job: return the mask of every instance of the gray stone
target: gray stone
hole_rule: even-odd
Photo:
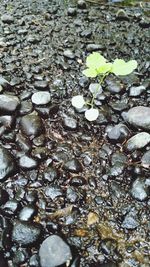
[[[124,119],[132,125],[136,127],[140,127],[146,129],[146,130],[150,130],[150,107],[138,106],[136,107],[134,107],[129,110],[125,115]]]
[[[145,86],[141,85],[142,86],[139,86],[135,87],[137,86],[133,86],[130,88],[129,95],[130,96],[135,96],[135,97],[140,95],[140,94],[146,90]]]
[[[65,117],[63,120],[64,127],[69,130],[76,130],[77,128],[77,121],[73,118],[69,117]]]
[[[147,187],[145,185],[144,181],[140,179],[137,179],[133,182],[131,192],[132,197],[140,201],[142,201],[146,200],[146,199],[148,196]]]
[[[50,94],[49,92],[45,91],[41,91],[34,93],[32,96],[32,103],[36,104],[37,105],[44,105],[49,103],[51,99]]]
[[[12,174],[15,170],[15,162],[14,158],[6,148],[0,147],[0,180],[2,180],[6,178]]]
[[[70,261],[72,258],[72,256],[71,251],[69,247],[59,236],[55,235],[52,235],[43,241],[39,251],[40,261],[41,267],[54,267],[59,266],[65,263]]]
[[[129,214],[127,214],[124,219],[124,221],[123,221],[121,226],[123,226],[121,227],[127,229],[131,230],[136,229],[139,225],[138,221],[131,215]]]
[[[139,133],[129,139],[126,144],[126,147],[128,151],[131,151],[145,147],[150,141],[150,134],[149,134],[145,132],[140,132],[142,133]]]
[[[70,50],[68,49],[64,51],[64,56],[69,59],[74,59],[75,58],[75,54]]]
[[[27,170],[31,169],[29,170],[34,169],[37,167],[37,163],[36,160],[35,160],[32,158],[28,156],[24,155],[19,159],[19,166],[23,169],[29,169]]]
[[[35,137],[40,135],[44,131],[43,124],[41,118],[37,115],[33,113],[29,113],[31,114],[25,115],[25,116],[21,118],[20,125],[21,123],[21,129],[27,136],[31,136]]]
[[[72,159],[68,161],[64,164],[64,169],[68,171],[73,173],[77,173],[82,172],[82,166],[80,162],[75,158],[73,159]]]
[[[13,16],[9,14],[3,14],[1,17],[1,21],[5,23],[8,23],[9,24],[13,22],[14,20]]]
[[[12,112],[16,111],[16,110],[20,103],[19,98],[15,96],[6,94],[2,94],[1,96],[0,94],[0,111],[3,112],[1,113],[12,114]]]
[[[142,157],[141,159],[141,163],[143,167],[148,168],[150,167],[150,150],[149,150],[146,152],[145,153]]]

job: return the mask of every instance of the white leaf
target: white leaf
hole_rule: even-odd
[[[86,110],[85,114],[85,118],[89,121],[93,121],[97,119],[99,115],[99,113],[98,109],[91,108],[87,110]]]
[[[80,109],[84,106],[85,102],[85,101],[82,95],[79,95],[72,97],[71,103],[72,101],[72,106],[73,106],[78,109]]]

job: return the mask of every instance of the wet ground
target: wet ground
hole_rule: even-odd
[[[0,267],[53,267],[57,266],[82,267],[149,267],[149,251],[150,247],[149,230],[150,146],[150,89],[149,70],[150,4],[143,1],[132,6],[128,6],[103,3],[93,4],[88,1],[18,1],[1,1],[0,11],[1,15],[0,24]],[[99,108],[100,114],[96,122],[89,122],[85,119],[83,111],[77,112],[71,105],[71,97],[80,93],[89,99],[90,95],[88,88],[90,83],[94,81],[86,78],[82,73],[87,55],[94,51],[98,51],[110,61],[118,57],[125,60],[136,59],[139,65],[135,72],[125,78],[111,77],[107,78],[103,87],[103,92],[95,101],[95,105]],[[54,256],[47,259],[45,254],[51,246],[60,252]],[[50,236],[54,239],[47,243],[43,241]],[[55,235],[61,237],[60,242]]]

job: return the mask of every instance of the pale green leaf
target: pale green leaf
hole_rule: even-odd
[[[98,74],[104,74],[111,71],[111,69],[113,65],[112,63],[105,63],[105,64],[98,68],[97,70]]]
[[[87,68],[89,69],[85,69],[82,73],[87,77],[89,77],[93,78],[97,76],[97,71],[96,70],[92,68]]]
[[[101,65],[105,64],[106,60],[106,59],[97,52],[94,52],[88,56],[86,60],[86,65],[88,68],[92,68],[96,69],[100,67]]]
[[[127,75],[133,72],[133,69],[134,71],[137,67],[137,61],[135,60],[131,60],[127,62],[123,61],[125,60],[120,59],[116,59],[113,64],[111,71],[113,73],[116,75]]]
[[[76,107],[74,108],[80,109],[84,106],[85,102],[85,101],[82,95],[77,95],[73,97],[72,98],[71,103],[72,101],[72,106]]]
[[[91,108],[85,111],[85,118],[89,121],[94,121],[98,118],[99,114],[99,113],[98,109],[92,108]]]

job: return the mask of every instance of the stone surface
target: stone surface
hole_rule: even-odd
[[[20,122],[22,131],[28,136],[32,136],[34,137],[38,136],[43,133],[44,130],[41,118],[38,115],[31,113],[27,115],[26,115],[23,117],[22,117]]]
[[[39,251],[40,261],[41,267],[56,267],[68,262],[72,259],[72,256],[71,251],[69,247],[62,239],[62,238],[56,235],[52,235],[50,236],[44,240],[41,246]]]
[[[136,127],[138,127],[142,128],[146,130],[150,130],[150,108],[148,107],[140,106],[136,106],[138,107],[134,107],[129,110],[125,116],[125,120],[128,122],[132,125]]]
[[[149,134],[145,132],[140,132],[142,133],[139,133],[129,139],[126,144],[126,147],[128,151],[132,151],[138,149],[140,149],[146,146],[150,141],[150,134]]]
[[[77,173],[82,172],[82,166],[80,162],[75,158],[73,159],[72,159],[68,161],[64,164],[64,169],[70,172]]]
[[[131,192],[132,197],[140,201],[143,201],[147,199],[148,195],[148,189],[145,185],[144,181],[139,178],[137,178],[133,183],[132,185]]]
[[[11,154],[6,148],[0,146],[0,180],[6,179],[9,176],[14,173],[16,168],[15,167],[16,164],[15,163],[14,157]]]
[[[40,92],[42,91],[38,92],[37,92],[32,95],[32,103],[33,103],[37,105],[44,105],[49,103],[51,99],[50,94],[50,93],[46,91]]]
[[[20,103],[19,98],[15,96],[6,94],[2,94],[1,96],[0,94],[0,111],[3,113],[12,114],[12,112],[16,111],[16,110]]]

